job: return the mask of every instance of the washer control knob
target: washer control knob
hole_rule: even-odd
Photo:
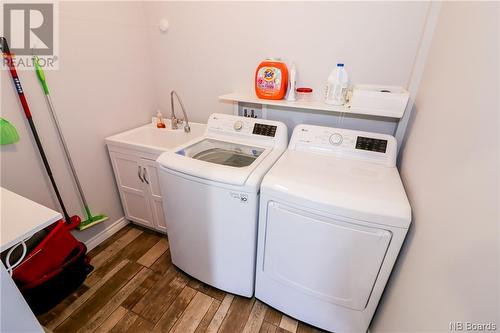
[[[341,144],[343,142],[343,138],[341,134],[339,133],[334,133],[330,136],[329,140],[331,144],[336,146]]]
[[[240,131],[243,127],[243,122],[241,121],[236,121],[233,126],[236,131]]]

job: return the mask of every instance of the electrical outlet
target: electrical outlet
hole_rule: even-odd
[[[238,114],[241,116],[251,118],[263,118],[262,111],[262,107],[259,105],[251,105],[253,106],[245,105],[240,105]]]

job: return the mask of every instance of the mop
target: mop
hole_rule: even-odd
[[[35,69],[45,95],[49,110],[58,133],[66,157],[74,180],[78,190],[81,201],[82,201],[87,219],[81,222],[79,226],[78,225],[79,230],[83,230],[108,219],[108,216],[104,215],[92,215],[80,182],[78,177],[67,145],[63,134],[53,105],[44,73],[39,63],[39,57],[34,56]]]
[[[80,218],[75,215],[70,217],[66,209],[56,183],[40,139],[27,101],[19,78],[15,66],[12,55],[9,48],[5,37],[0,37],[0,47],[5,59],[20,102],[28,122],[34,139],[45,168],[58,201],[63,213],[65,221],[71,228],[80,223]]]

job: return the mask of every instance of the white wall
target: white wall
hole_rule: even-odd
[[[416,100],[416,112],[409,128],[407,144],[402,157],[401,173],[413,210],[413,224],[371,328],[371,332],[449,332],[449,321],[484,323],[495,322],[498,331],[500,326],[499,287],[499,182],[499,113],[498,92],[499,28],[498,23],[499,3],[474,3],[444,2],[442,8],[419,91]]]
[[[407,86],[409,81],[427,13],[428,3],[422,2],[191,2],[149,2],[144,5],[148,22],[156,25],[162,17],[170,21],[170,30],[162,35],[157,27],[151,27],[150,34],[157,92],[163,112],[170,113],[169,93],[173,88],[181,94],[192,120],[205,121],[212,112],[232,112],[231,105],[218,102],[219,95],[231,92],[253,92],[253,76],[258,63],[268,56],[279,56],[288,61],[294,61],[297,67],[299,85],[313,87],[318,95],[322,95],[327,77],[337,62],[344,62],[354,83],[374,83]]]
[[[110,217],[109,221],[76,234],[81,240],[88,239],[111,223],[121,218],[123,214],[104,141],[106,136],[146,123],[155,109],[155,100],[152,87],[148,43],[144,38],[146,33],[142,5],[136,2],[119,3],[91,2],[60,2],[60,69],[56,71],[46,71],[46,75],[58,116],[64,132],[82,184],[94,213],[105,213]],[[15,192],[47,206],[59,209],[22,111],[8,72],[1,70],[1,115],[15,125],[19,132],[21,139],[18,144],[1,147],[1,185]],[[46,106],[43,94],[33,71],[18,71],[42,140],[69,213],[83,215],[80,203]]]
[[[204,121],[214,111],[230,113],[232,107],[218,102],[217,96],[232,91],[252,91],[254,67],[266,56],[280,56],[297,64],[300,85],[308,85],[321,93],[326,78],[336,62],[345,62],[354,82],[408,86],[429,3],[419,2],[294,2],[290,3],[212,2],[61,2],[61,68],[46,74],[57,110],[82,182],[94,212],[108,213],[110,220],[78,235],[86,240],[123,215],[103,139],[107,136],[147,122],[158,103],[166,113],[169,109],[168,92],[174,88],[180,93],[193,120]],[[417,100],[417,111],[410,127],[407,145],[402,158],[402,174],[414,212],[413,226],[372,326],[372,332],[448,331],[449,320],[499,321],[498,294],[498,99],[498,46],[490,37],[498,35],[498,3],[444,3],[440,19]],[[7,72],[1,71],[1,114],[17,127],[22,140],[17,144],[1,147],[1,185],[50,207],[58,208]],[[81,208],[34,72],[19,72],[20,76],[50,160],[70,213],[81,213]],[[172,26],[166,34],[161,34],[156,25],[165,16]]]
[[[111,220],[77,235],[85,241],[123,215],[103,139],[107,136],[146,123],[159,104],[169,116],[169,90],[176,89],[181,94],[192,120],[204,122],[213,111],[231,113],[231,105],[219,103],[218,95],[233,91],[253,91],[253,71],[264,57],[277,55],[296,62],[299,72],[299,84],[311,86],[319,93],[336,62],[345,61],[354,82],[390,84],[407,86],[429,6],[425,3],[344,3],[270,2],[265,4],[245,2],[60,2],[60,37],[61,59],[60,70],[46,73],[58,114],[84,188],[94,212],[108,214]],[[17,127],[22,139],[17,145],[1,147],[1,185],[29,198],[53,208],[58,208],[7,72],[1,71],[1,114]],[[34,72],[21,70],[20,76],[56,178],[70,214],[81,214],[82,210]],[[172,26],[166,34],[160,34],[157,24],[165,16]],[[311,122],[326,120],[320,117]]]

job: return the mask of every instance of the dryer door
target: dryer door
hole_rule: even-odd
[[[344,221],[316,215],[275,202],[269,202],[268,208],[264,254],[263,269],[264,273],[276,280],[297,290],[328,302],[356,310],[363,310],[366,306],[392,236],[391,232],[381,229],[368,227]]]

